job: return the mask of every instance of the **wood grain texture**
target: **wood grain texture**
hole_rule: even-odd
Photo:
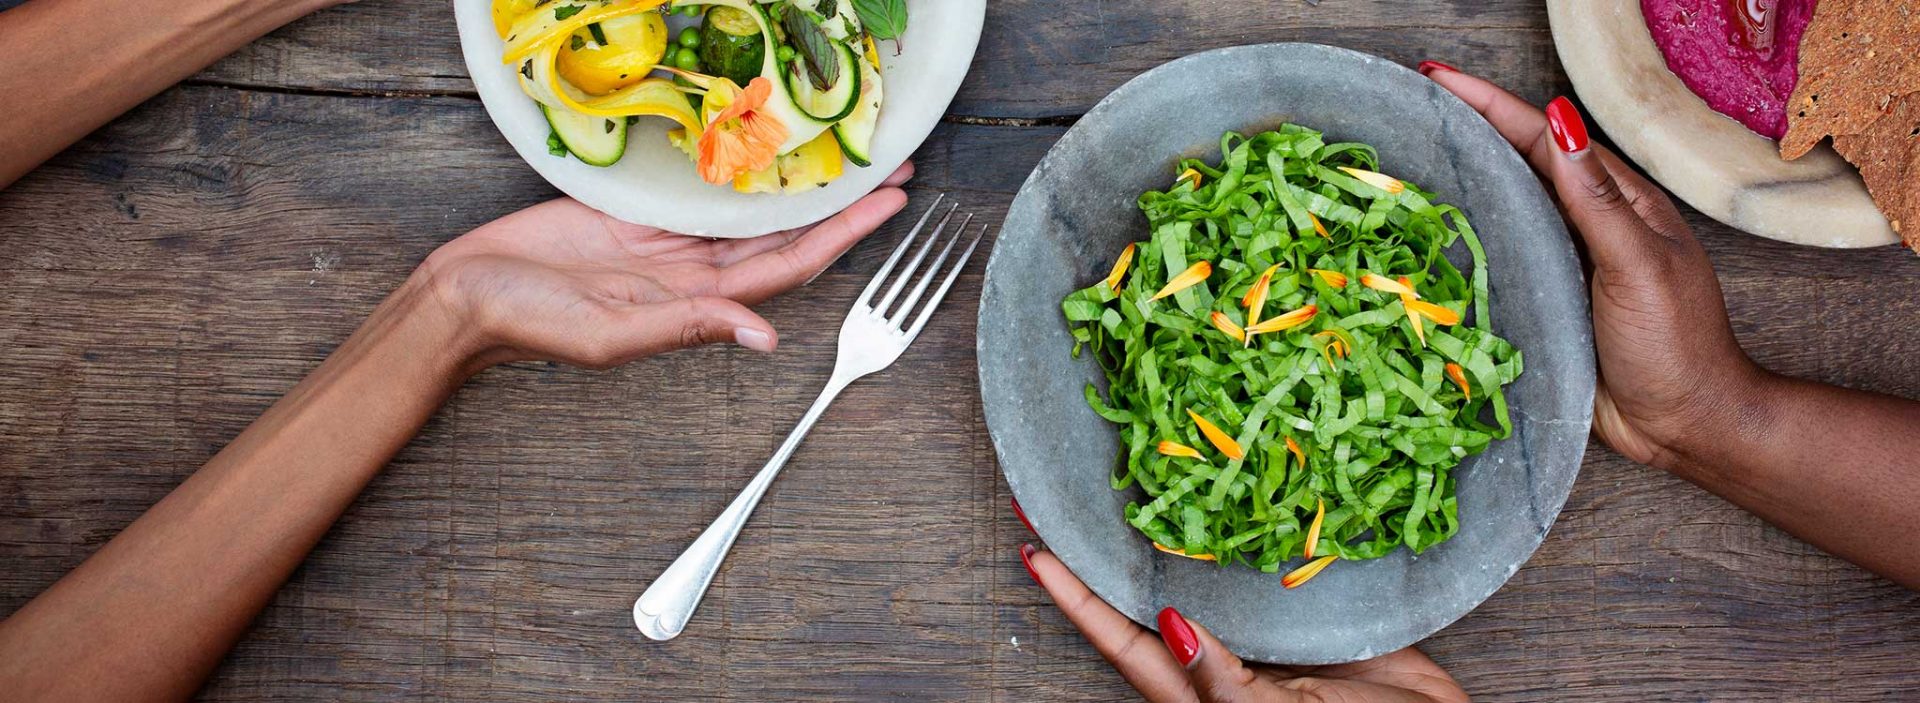
[[[810,287],[763,306],[784,339],[774,356],[717,348],[670,354],[604,374],[526,363],[489,371],[464,388],[340,522],[206,687],[205,700],[1111,701],[1133,696],[1027,579],[1014,551],[1029,536],[1011,514],[980,414],[973,353],[979,265],[965,275],[943,313],[897,367],[841,396],[759,510],[686,636],[665,645],[642,641],[627,619],[630,602],[769,455],[828,374],[839,316],[888,247],[865,243]],[[321,359],[428,251],[473,226],[555,194],[499,138],[471,94],[443,6],[367,0],[292,25],[135,110],[0,195],[0,614],[14,610],[85,557],[206,459]],[[1893,700],[1920,689],[1920,597],[1827,556],[1693,487],[1594,445],[1566,510],[1536,557],[1484,606],[1423,644],[1481,700]],[[919,151],[915,199],[944,191],[997,222],[1028,172],[1072,119],[1133,73],[1196,50],[1254,41],[1311,40],[1371,51],[1404,63],[1435,57],[1494,78],[1536,101],[1567,90],[1535,1],[1302,2],[999,0],[955,115]],[[1691,215],[1721,274],[1738,334],[1755,357],[1784,373],[1920,397],[1919,264],[1899,250],[1823,251],[1758,240]]]

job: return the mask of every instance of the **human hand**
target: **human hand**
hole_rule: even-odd
[[[1074,625],[1144,698],[1153,703],[1464,703],[1469,697],[1447,673],[1422,653],[1410,647],[1367,661],[1340,665],[1295,667],[1247,666],[1200,625],[1187,620],[1171,607],[1159,613],[1160,638],[1139,626],[1098,598],[1053,555],[1023,544],[1021,555],[1034,579],[1041,584]]]
[[[1595,399],[1594,430],[1601,440],[1634,461],[1670,469],[1689,444],[1734,431],[1748,406],[1741,396],[1759,387],[1766,373],[1740,349],[1731,329],[1721,289],[1705,251],[1667,195],[1603,146],[1590,146],[1583,119],[1567,98],[1557,98],[1544,112],[1493,84],[1434,62],[1424,62],[1419,70],[1478,111],[1520,152],[1544,180],[1579,237],[1590,268],[1592,314],[1600,377]]]
[[[729,341],[767,353],[778,344],[774,327],[747,307],[808,281],[906,205],[906,195],[898,188],[913,175],[910,162],[891,175],[880,188],[839,214],[817,225],[743,240],[709,240],[621,222],[569,199],[552,200],[495,220],[437,249],[408,282],[423,291],[463,330],[473,368],[519,360],[552,360],[594,369],[614,367],[648,355],[706,343]]]

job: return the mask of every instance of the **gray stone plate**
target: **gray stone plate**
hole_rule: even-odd
[[[985,414],[1005,477],[1042,540],[1099,596],[1135,621],[1151,626],[1158,609],[1170,605],[1209,627],[1243,658],[1276,663],[1321,664],[1365,659],[1412,644],[1463,616],[1497,590],[1539,546],[1570,491],[1586,445],[1595,379],[1589,318],[1581,269],[1563,221],[1524,162],[1475,111],[1415,72],[1374,56],[1313,44],[1273,44],[1216,50],[1177,60],[1141,75],[1108,96],[1056,144],[1026,182],[1011,209],[990,261],[979,316],[978,358]],[[1457,470],[1460,534],[1417,558],[1405,550],[1367,562],[1337,563],[1304,587],[1284,591],[1279,576],[1240,566],[1225,568],[1158,552],[1122,518],[1124,505],[1138,493],[1110,491],[1108,477],[1119,448],[1116,430],[1084,406],[1082,386],[1104,382],[1094,361],[1069,357],[1072,344],[1058,302],[1071,291],[1101,279],[1126,243],[1147,237],[1146,222],[1134,204],[1139,193],[1170,184],[1178,157],[1217,158],[1223,131],[1255,132],[1289,121],[1325,131],[1329,140],[1356,140],[1377,146],[1385,172],[1411,180],[1464,210],[1483,239],[1490,263],[1494,328],[1524,351],[1527,372],[1508,389],[1516,431]]]

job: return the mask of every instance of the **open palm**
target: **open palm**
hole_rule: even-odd
[[[773,326],[747,307],[808,281],[903,207],[907,196],[897,187],[912,175],[911,165],[904,165],[877,190],[834,217],[813,226],[742,240],[709,240],[621,222],[570,199],[553,200],[503,217],[448,243],[428,257],[417,275],[440,301],[480,342],[482,363],[537,359],[552,360],[590,368],[608,368],[648,355],[705,343],[729,341],[760,351],[771,351],[778,342]]]

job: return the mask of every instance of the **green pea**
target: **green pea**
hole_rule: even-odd
[[[776,52],[776,56],[779,62],[786,63],[793,61],[796,55],[795,51],[791,46],[785,45],[780,45]]]
[[[690,49],[698,49],[701,43],[701,37],[699,29],[694,27],[687,27],[678,34],[677,41],[680,46]]]
[[[700,71],[700,61],[696,51],[689,48],[683,47],[674,52],[674,65],[681,70],[690,71]]]
[[[701,5],[685,5],[678,8],[681,14],[690,17],[699,17],[702,13],[704,9]]]

